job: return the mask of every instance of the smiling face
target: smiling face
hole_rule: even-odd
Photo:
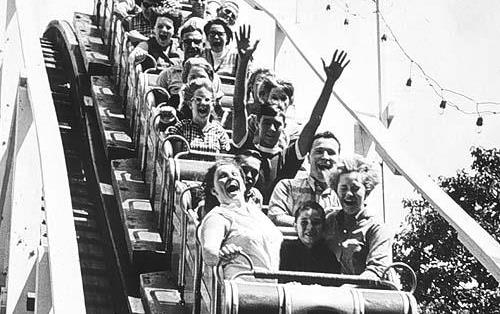
[[[158,17],[155,24],[154,29],[154,35],[158,43],[161,47],[166,47],[170,45],[172,36],[173,36],[174,30],[174,25],[172,20],[166,17]]]
[[[240,171],[237,167],[231,164],[228,164],[219,166],[215,171],[214,178],[214,186],[212,190],[212,194],[217,198],[220,203],[228,205],[237,201],[242,203],[244,199],[245,184]]]
[[[190,102],[192,111],[193,121],[200,124],[203,124],[207,122],[211,112],[213,108],[213,101],[214,103],[213,93],[206,88],[205,87],[201,87],[194,92]]]
[[[240,161],[239,163],[245,175],[246,189],[248,190],[253,187],[256,183],[259,177],[261,162],[258,158],[251,156],[242,156],[240,157]]]
[[[198,31],[191,31],[193,32],[188,32],[183,34],[182,39],[182,47],[184,51],[184,56],[185,60],[186,60],[192,57],[200,57],[203,49],[203,39],[202,34]]]
[[[271,75],[264,73],[260,73],[255,77],[255,81],[253,82],[252,91],[254,101],[258,101],[260,104],[261,100],[258,96],[259,94],[259,90],[262,85],[262,83],[266,77]]]
[[[357,172],[351,172],[347,173],[340,174],[337,189],[337,194],[340,200],[342,208],[345,213],[349,215],[355,215],[359,213],[362,209],[364,205],[364,201],[366,194],[366,189],[361,180],[361,175]]]
[[[262,115],[259,125],[259,144],[264,147],[273,148],[277,144],[284,127],[284,116],[279,114],[275,116]]]
[[[267,103],[274,108],[279,111],[285,111],[286,109],[290,104],[290,100],[288,96],[281,87],[275,87],[273,88],[272,88],[268,96]]]
[[[327,182],[328,178],[329,172],[334,171],[337,163],[338,159],[339,146],[336,140],[332,138],[327,138],[321,137],[314,140],[312,144],[311,150],[309,154],[309,162],[311,166],[310,173],[311,177],[312,177],[320,182]]]
[[[324,221],[318,211],[311,208],[309,208],[301,211],[298,217],[295,225],[299,239],[306,247],[311,248],[321,237],[324,225]]]
[[[227,36],[225,30],[223,26],[219,24],[215,24],[211,26],[207,35],[207,38],[211,48],[214,52],[221,52],[225,46],[227,41]]]

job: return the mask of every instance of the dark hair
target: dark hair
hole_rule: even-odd
[[[204,212],[205,214],[212,210],[216,206],[221,205],[216,196],[212,194],[212,190],[214,187],[214,183],[215,173],[218,168],[225,165],[232,165],[236,167],[239,171],[242,178],[244,181],[245,176],[243,171],[239,165],[238,165],[234,159],[225,158],[216,162],[216,163],[209,168],[205,176],[203,183],[203,188],[205,199],[205,205]]]
[[[174,34],[176,34],[181,24],[182,20],[182,15],[180,11],[176,9],[172,8],[158,7],[155,7],[151,8],[151,19],[153,26],[156,24],[156,20],[160,17],[165,17],[171,20],[172,20],[174,28]]]
[[[281,79],[277,79],[273,77],[265,77],[262,83],[262,85],[260,90],[258,94],[259,97],[263,97],[267,98],[273,88],[278,88],[282,89],[285,94],[287,95],[290,100],[290,104],[293,104],[294,88],[292,83],[286,80]]]
[[[253,87],[255,83],[256,78],[261,74],[267,76],[274,76],[270,69],[264,68],[259,68],[252,72],[252,73],[249,78],[247,85],[247,100],[252,95],[253,91]],[[258,101],[254,99],[254,102]]]
[[[232,40],[233,36],[232,32],[228,25],[226,21],[220,18],[214,18],[206,23],[204,27],[204,31],[207,37],[208,37],[209,32],[211,27],[214,25],[219,25],[223,26],[227,38],[226,43],[227,44]]]
[[[245,150],[238,151],[235,157],[236,162],[240,163],[242,161],[242,157],[253,157],[259,160],[260,161],[262,161],[262,157],[261,153],[256,150],[250,149],[243,149]]]
[[[295,217],[295,222],[297,222],[301,212],[311,209],[316,210],[319,214],[322,220],[325,221],[326,217],[326,215],[323,207],[318,203],[312,200],[309,200],[302,204],[296,211],[294,215]]]
[[[338,153],[340,153],[341,147],[341,145],[339,141],[335,135],[330,131],[323,131],[325,132],[320,132],[315,134],[311,142],[312,144],[316,139],[323,138],[329,138],[333,139],[337,142],[339,149]],[[311,147],[312,149],[312,146]]]

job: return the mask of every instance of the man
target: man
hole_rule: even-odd
[[[261,162],[262,157],[260,153],[254,150],[245,150],[240,152],[236,155],[235,159],[242,169],[245,175],[245,179],[246,187],[245,195],[246,201],[254,203],[260,207],[262,206],[263,198],[261,193],[256,186],[260,178]]]
[[[308,157],[310,165],[310,170],[308,176],[299,176],[293,179],[284,179],[278,182],[275,187],[270,200],[268,216],[276,225],[285,226],[293,226],[295,220],[294,215],[298,208],[308,201],[314,201],[320,204],[325,210],[327,214],[334,209],[340,206],[339,200],[335,192],[328,187],[328,182],[329,174],[336,170],[337,157],[340,152],[340,143],[332,132],[327,131],[314,135],[312,145]]]
[[[279,179],[295,177],[306,155],[310,151],[314,135],[320,124],[335,84],[350,61],[346,59],[346,54],[343,50],[339,53],[337,49],[333,55],[331,63],[326,65],[322,59],[326,78],[322,91],[312,111],[309,119],[305,125],[296,141],[285,145],[280,144],[279,140],[285,127],[285,112],[282,107],[286,107],[287,101],[286,97],[276,103],[268,99],[261,106],[261,112],[257,129],[254,135],[256,139],[249,137],[249,123],[245,103],[245,83],[247,66],[257,46],[258,40],[251,46],[250,41],[250,28],[242,26],[236,39],[240,58],[236,76],[235,91],[233,102],[233,142],[237,148],[249,148],[253,147],[263,154],[266,161],[263,166],[267,166],[269,171],[266,178],[265,191],[269,193],[274,185]],[[264,201],[268,199],[265,194]],[[287,93],[282,93],[287,97]]]

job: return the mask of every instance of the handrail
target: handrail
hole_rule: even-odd
[[[35,20],[36,16],[31,1],[25,0],[15,0],[19,38],[21,44],[28,95],[31,106],[38,147],[41,174],[46,215],[47,233],[52,309],[54,313],[86,313],[76,234],[74,225],[71,199],[63,149],[53,102],[51,95],[43,57],[34,23],[26,23],[26,21]]]
[[[410,183],[447,221],[457,232],[460,240],[465,246],[493,276],[500,283],[500,244],[472,218],[448,195],[434,182],[420,170],[408,155],[397,147],[391,139],[389,132],[375,116],[362,115],[350,107],[334,90],[333,95],[336,99],[361,126],[377,145],[377,151],[384,161],[398,170]],[[311,58],[300,47],[305,45],[299,45],[299,38],[292,36],[283,23],[258,0],[243,0],[254,8],[262,11],[275,21],[277,27],[289,41],[320,80],[324,82],[325,78],[320,69],[311,62]]]

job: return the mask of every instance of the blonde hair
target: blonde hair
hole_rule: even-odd
[[[339,183],[339,179],[341,174],[345,174],[353,172],[357,172],[359,174],[361,182],[365,188],[366,192],[366,197],[380,182],[380,178],[378,169],[376,169],[373,162],[368,162],[366,159],[359,155],[353,155],[355,156],[340,158],[337,164],[337,170],[330,176],[329,181],[331,188],[336,191]]]

